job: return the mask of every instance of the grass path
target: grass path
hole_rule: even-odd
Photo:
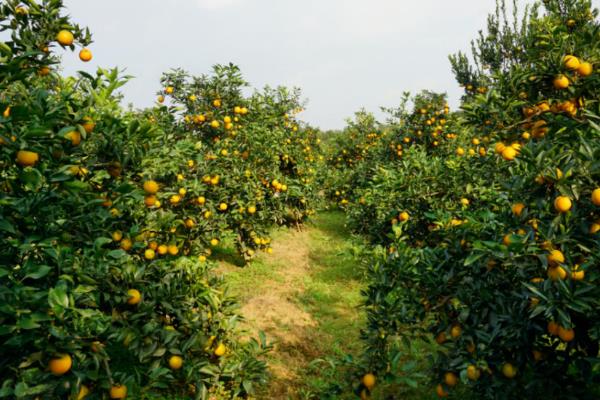
[[[262,394],[257,398],[282,399],[309,399],[316,389],[325,385],[322,365],[315,365],[314,360],[334,356],[339,357],[349,353],[358,354],[360,347],[358,335],[364,319],[363,312],[359,308],[363,274],[355,243],[344,226],[344,214],[336,212],[324,212],[319,214],[301,231],[286,229],[276,231],[273,236],[273,254],[260,256],[245,268],[238,268],[228,253],[222,253],[219,269],[224,274],[227,283],[242,305],[241,313],[245,318],[245,327],[251,332],[264,331],[269,341],[275,344],[268,360],[272,377],[267,393]]]

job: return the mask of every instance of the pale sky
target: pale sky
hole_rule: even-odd
[[[451,106],[456,107],[461,93],[453,78],[447,56],[459,50],[470,50],[470,42],[486,24],[486,16],[495,9],[495,0],[159,0],[66,0],[65,4],[75,21],[90,28],[95,42],[90,46],[95,58],[86,65],[78,60],[77,52],[63,56],[65,70],[68,74],[78,70],[93,72],[97,66],[126,68],[126,73],[135,77],[123,90],[127,102],[137,107],[153,105],[161,73],[177,66],[198,75],[209,72],[212,65],[232,62],[240,66],[245,78],[254,87],[285,85],[300,87],[309,104],[300,119],[324,129],[343,128],[345,119],[362,107],[379,115],[379,106],[396,106],[403,92],[427,89],[449,93]],[[522,5],[532,0],[520,0]]]

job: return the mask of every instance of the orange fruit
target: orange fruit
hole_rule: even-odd
[[[81,61],[85,62],[89,62],[92,58],[92,53],[89,49],[85,48],[83,48],[79,53],[79,57]]]
[[[183,364],[183,358],[179,356],[175,355],[174,355],[170,357],[168,361],[169,367],[174,370],[177,370],[181,368]]]
[[[554,204],[555,210],[561,213],[565,213],[569,211],[572,207],[572,203],[571,199],[567,196],[559,196],[555,199]]]
[[[563,59],[563,63],[566,68],[573,71],[578,70],[580,66],[580,62],[578,58],[572,55],[566,55]]]
[[[151,194],[155,194],[159,191],[159,187],[158,183],[152,180],[147,180],[149,181],[145,181],[143,185],[144,191],[147,191],[145,192]]]
[[[88,134],[92,133],[96,125],[91,118],[87,117],[84,117],[83,119],[83,123],[81,124],[87,134]]]
[[[550,335],[554,336],[558,335],[559,330],[559,326],[556,322],[552,321],[549,321],[547,325],[547,330]]]
[[[440,332],[436,337],[435,339],[437,343],[441,345],[442,344],[446,342],[447,338],[445,332]]]
[[[579,265],[575,265],[571,271],[571,279],[575,281],[580,281],[584,279],[585,277],[585,272],[586,271],[578,269],[580,268]]]
[[[247,207],[247,210],[249,214],[253,214],[257,212],[256,206],[252,206],[254,205]]]
[[[582,62],[577,70],[579,75],[583,77],[586,77],[592,74],[593,70],[593,67],[591,63],[587,62]]]
[[[506,147],[505,147],[501,154],[503,159],[507,161],[512,161],[516,158],[517,154],[517,150],[514,148],[510,146]]]
[[[74,40],[74,36],[70,31],[66,30],[62,30],[60,31],[59,31],[56,37],[57,42],[63,46],[69,46],[73,44]]]
[[[144,255],[145,259],[150,260],[154,259],[156,257],[156,253],[155,250],[150,248],[145,250]]]
[[[178,247],[175,245],[169,245],[168,248],[168,253],[173,256],[177,255],[179,251]]]
[[[109,395],[111,399],[122,399],[126,398],[127,394],[127,387],[124,385],[113,385],[110,390]]]
[[[453,387],[457,385],[458,381],[458,377],[452,372],[446,372],[444,376],[444,381],[449,387]]]
[[[89,388],[85,385],[82,385],[76,397],[76,400],[83,400],[90,392]]]
[[[215,350],[214,351],[214,355],[220,357],[224,355],[226,351],[226,347],[223,343],[219,343]]]
[[[130,305],[137,305],[141,300],[141,293],[136,289],[129,289],[127,292],[128,298],[127,303]]]
[[[591,197],[592,203],[597,206],[600,206],[600,188],[597,188],[593,190]]]
[[[512,205],[511,209],[514,215],[519,216],[521,215],[523,210],[525,209],[526,205],[522,203],[517,203],[513,205]]]
[[[157,250],[158,252],[158,254],[163,255],[167,254],[168,250],[168,248],[167,246],[163,244],[164,245],[159,245]]]
[[[409,213],[407,212],[401,212],[399,216],[400,221],[404,222],[408,220],[410,217]]]
[[[559,250],[552,250],[548,256],[547,255],[548,263],[551,265],[563,264],[565,262],[565,258],[563,253]]]
[[[559,74],[554,78],[553,82],[553,86],[558,90],[565,89],[569,87],[569,82],[568,78],[564,75],[563,74]]]
[[[436,395],[437,393],[438,397],[443,398],[448,397],[449,394],[448,393],[444,388],[442,384],[438,384],[436,388]]]
[[[155,195],[149,195],[144,197],[144,203],[147,207],[151,207],[155,206],[157,199]]]
[[[573,340],[575,337],[575,333],[573,329],[571,328],[565,328],[561,326],[558,329],[558,334],[559,338],[565,342],[569,342]]]
[[[468,379],[474,381],[478,380],[481,374],[481,372],[476,366],[471,364],[467,366],[467,372],[466,372]]]
[[[517,369],[510,363],[504,363],[502,367],[502,372],[505,377],[511,379],[515,377],[517,373]]]
[[[564,280],[566,278],[567,274],[566,270],[560,266],[551,266],[550,268],[549,266],[547,273],[549,278],[554,281],[560,280]]]
[[[502,154],[506,146],[501,142],[497,142],[495,146],[495,152],[498,154]]]
[[[459,337],[462,333],[462,329],[460,325],[456,324],[451,327],[450,333],[451,337],[455,339]]]
[[[71,369],[72,365],[72,359],[70,355],[66,354],[64,355],[60,355],[59,357],[51,359],[48,366],[50,371],[53,375],[60,376],[65,374]]]
[[[39,157],[38,153],[30,151],[23,150],[19,150],[17,154],[16,160],[19,165],[24,166],[33,166],[39,161]]]
[[[127,251],[131,249],[133,244],[131,240],[128,238],[126,238],[122,240],[120,244],[121,249]]]
[[[375,375],[371,373],[368,373],[363,376],[362,381],[363,385],[369,390],[372,390],[374,387],[376,383],[376,379]]]

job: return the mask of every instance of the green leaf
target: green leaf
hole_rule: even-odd
[[[48,302],[51,308],[67,308],[69,305],[69,300],[65,286],[61,285],[56,287],[49,290],[48,297]]]
[[[47,275],[52,269],[50,266],[45,265],[41,265],[35,266],[35,265],[31,267],[36,269],[37,270],[30,272],[27,273],[24,278],[40,279],[41,278]]]

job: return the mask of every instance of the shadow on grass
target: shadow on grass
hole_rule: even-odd
[[[319,213],[311,220],[310,225],[315,228],[321,231],[333,240],[339,241],[340,240],[347,240],[351,238],[351,234],[345,224],[346,220],[344,213],[340,211],[324,211]]]
[[[213,249],[211,257],[214,260],[224,262],[241,268],[247,265],[245,261],[243,256],[240,255],[234,247],[227,246],[220,246]]]

